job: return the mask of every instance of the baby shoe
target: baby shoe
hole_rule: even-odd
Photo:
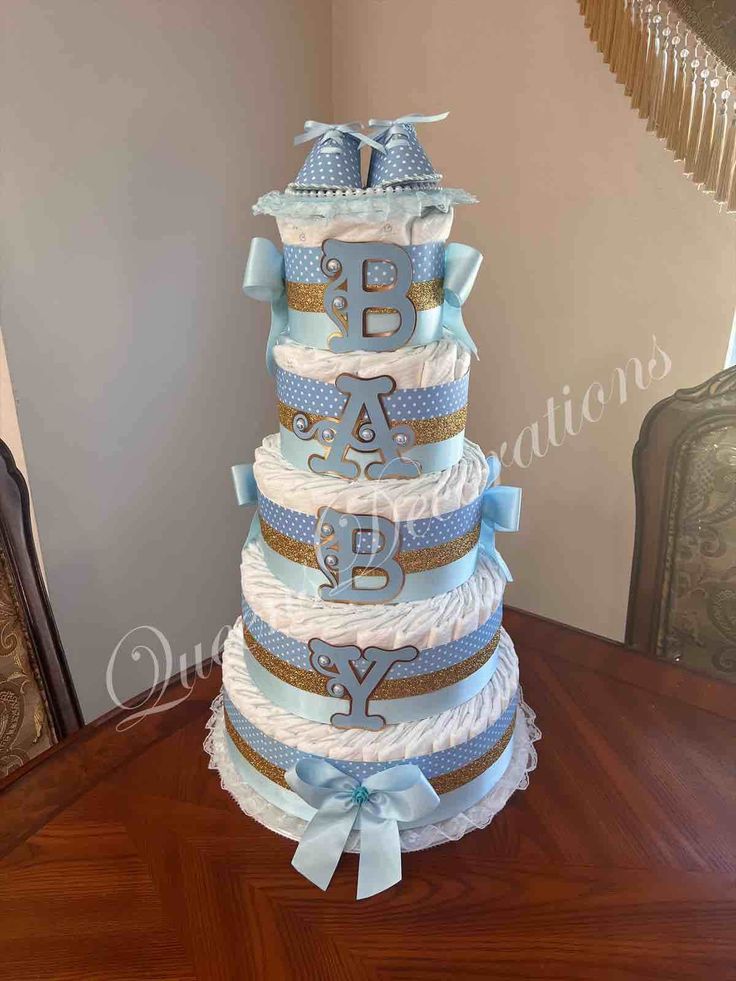
[[[372,151],[367,184],[368,188],[382,188],[412,185],[435,186],[442,179],[442,175],[435,173],[426,153],[417,138],[415,124],[433,122],[445,119],[450,114],[446,112],[434,115],[409,114],[393,120],[369,119],[369,126],[374,128],[369,135],[385,149],[384,153]]]
[[[296,178],[286,189],[291,192],[362,190],[360,159],[360,150],[363,143],[370,145],[376,153],[382,154],[385,150],[379,143],[360,131],[364,124],[357,122],[330,124],[307,119],[304,126],[305,131],[294,138],[294,145],[316,140]]]

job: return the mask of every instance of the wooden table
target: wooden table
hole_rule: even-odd
[[[245,817],[223,791],[202,750],[205,720],[219,681],[216,674],[195,684],[189,700],[120,734],[114,720],[89,728],[8,785],[0,799],[2,914],[0,920],[0,977],[4,979],[305,979],[384,979],[549,978],[736,978],[736,841],[734,755],[736,691],[647,660],[610,643],[512,611],[505,619],[517,641],[526,698],[538,713],[540,764],[527,791],[516,794],[489,828],[442,847],[405,857],[403,884],[367,901],[354,902],[356,857],[346,857],[325,895],[290,869],[294,846]]]

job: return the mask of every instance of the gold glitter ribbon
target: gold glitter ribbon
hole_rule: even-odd
[[[463,680],[476,672],[493,656],[500,639],[500,627],[489,643],[468,658],[456,664],[430,673],[398,679],[383,679],[372,694],[371,699],[397,699],[430,693],[449,686]],[[327,697],[326,690],[327,678],[313,671],[298,667],[278,657],[258,642],[244,624],[243,631],[245,643],[251,654],[264,669],[282,681],[298,689]]]
[[[286,294],[288,306],[294,310],[302,312],[325,313],[324,298],[328,283],[303,283],[286,281]],[[412,283],[407,295],[418,312],[434,308],[443,304],[444,298],[443,278],[437,278],[432,280]],[[376,306],[365,311],[371,313],[393,313],[393,308]],[[372,290],[369,286],[365,291],[381,293],[380,286]]]
[[[465,406],[451,414],[430,419],[392,421],[390,427],[410,426],[415,435],[415,445],[426,445],[443,441],[462,433],[465,429],[467,417],[467,407]],[[306,412],[279,401],[278,405],[279,423],[289,431],[294,431],[293,426],[294,416],[298,414],[305,416],[309,421],[310,426],[317,422],[328,420],[338,426],[340,420]]]
[[[459,788],[482,774],[500,758],[513,736],[516,722],[515,715],[498,741],[483,755],[456,770],[440,775],[429,780],[436,792],[441,795]],[[279,786],[289,789],[285,779],[285,770],[268,761],[249,745],[237,731],[225,709],[225,723],[227,732],[235,746],[248,763],[264,776]],[[395,763],[402,763],[400,759]]]
[[[394,557],[406,575],[431,570],[448,564],[466,555],[477,545],[480,531],[480,522],[472,530],[453,540],[423,549],[399,551]],[[310,568],[319,569],[315,546],[292,538],[272,526],[259,514],[260,523],[263,540],[275,552],[296,563]],[[355,556],[354,574],[367,575],[386,575],[379,569],[365,569],[358,564],[360,556]]]

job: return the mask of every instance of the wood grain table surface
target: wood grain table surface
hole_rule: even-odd
[[[633,654],[614,644],[510,610],[504,620],[517,643],[525,695],[543,732],[537,769],[527,790],[516,794],[490,827],[438,848],[405,856],[403,883],[360,904],[354,900],[357,859],[347,855],[325,894],[300,877],[289,865],[295,846],[248,819],[222,790],[202,748],[210,703],[219,686],[219,669],[195,683],[186,701],[121,733],[114,719],[88,728],[15,779],[0,793],[0,979],[157,979],[274,979],[392,981],[492,978],[736,979],[736,779],[734,761],[736,691]],[[180,698],[184,690],[172,688],[163,700]]]

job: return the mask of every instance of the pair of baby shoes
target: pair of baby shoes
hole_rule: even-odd
[[[365,133],[361,122],[330,124],[309,120],[305,122],[304,132],[294,138],[295,145],[316,140],[294,182],[288,185],[287,191],[294,193],[353,192],[366,189],[375,190],[436,187],[443,176],[436,173],[417,137],[415,124],[439,121],[447,117],[447,112],[434,115],[409,114],[393,120],[369,119],[369,132]],[[364,188],[361,175],[360,151],[363,145],[372,147],[367,181]]]

